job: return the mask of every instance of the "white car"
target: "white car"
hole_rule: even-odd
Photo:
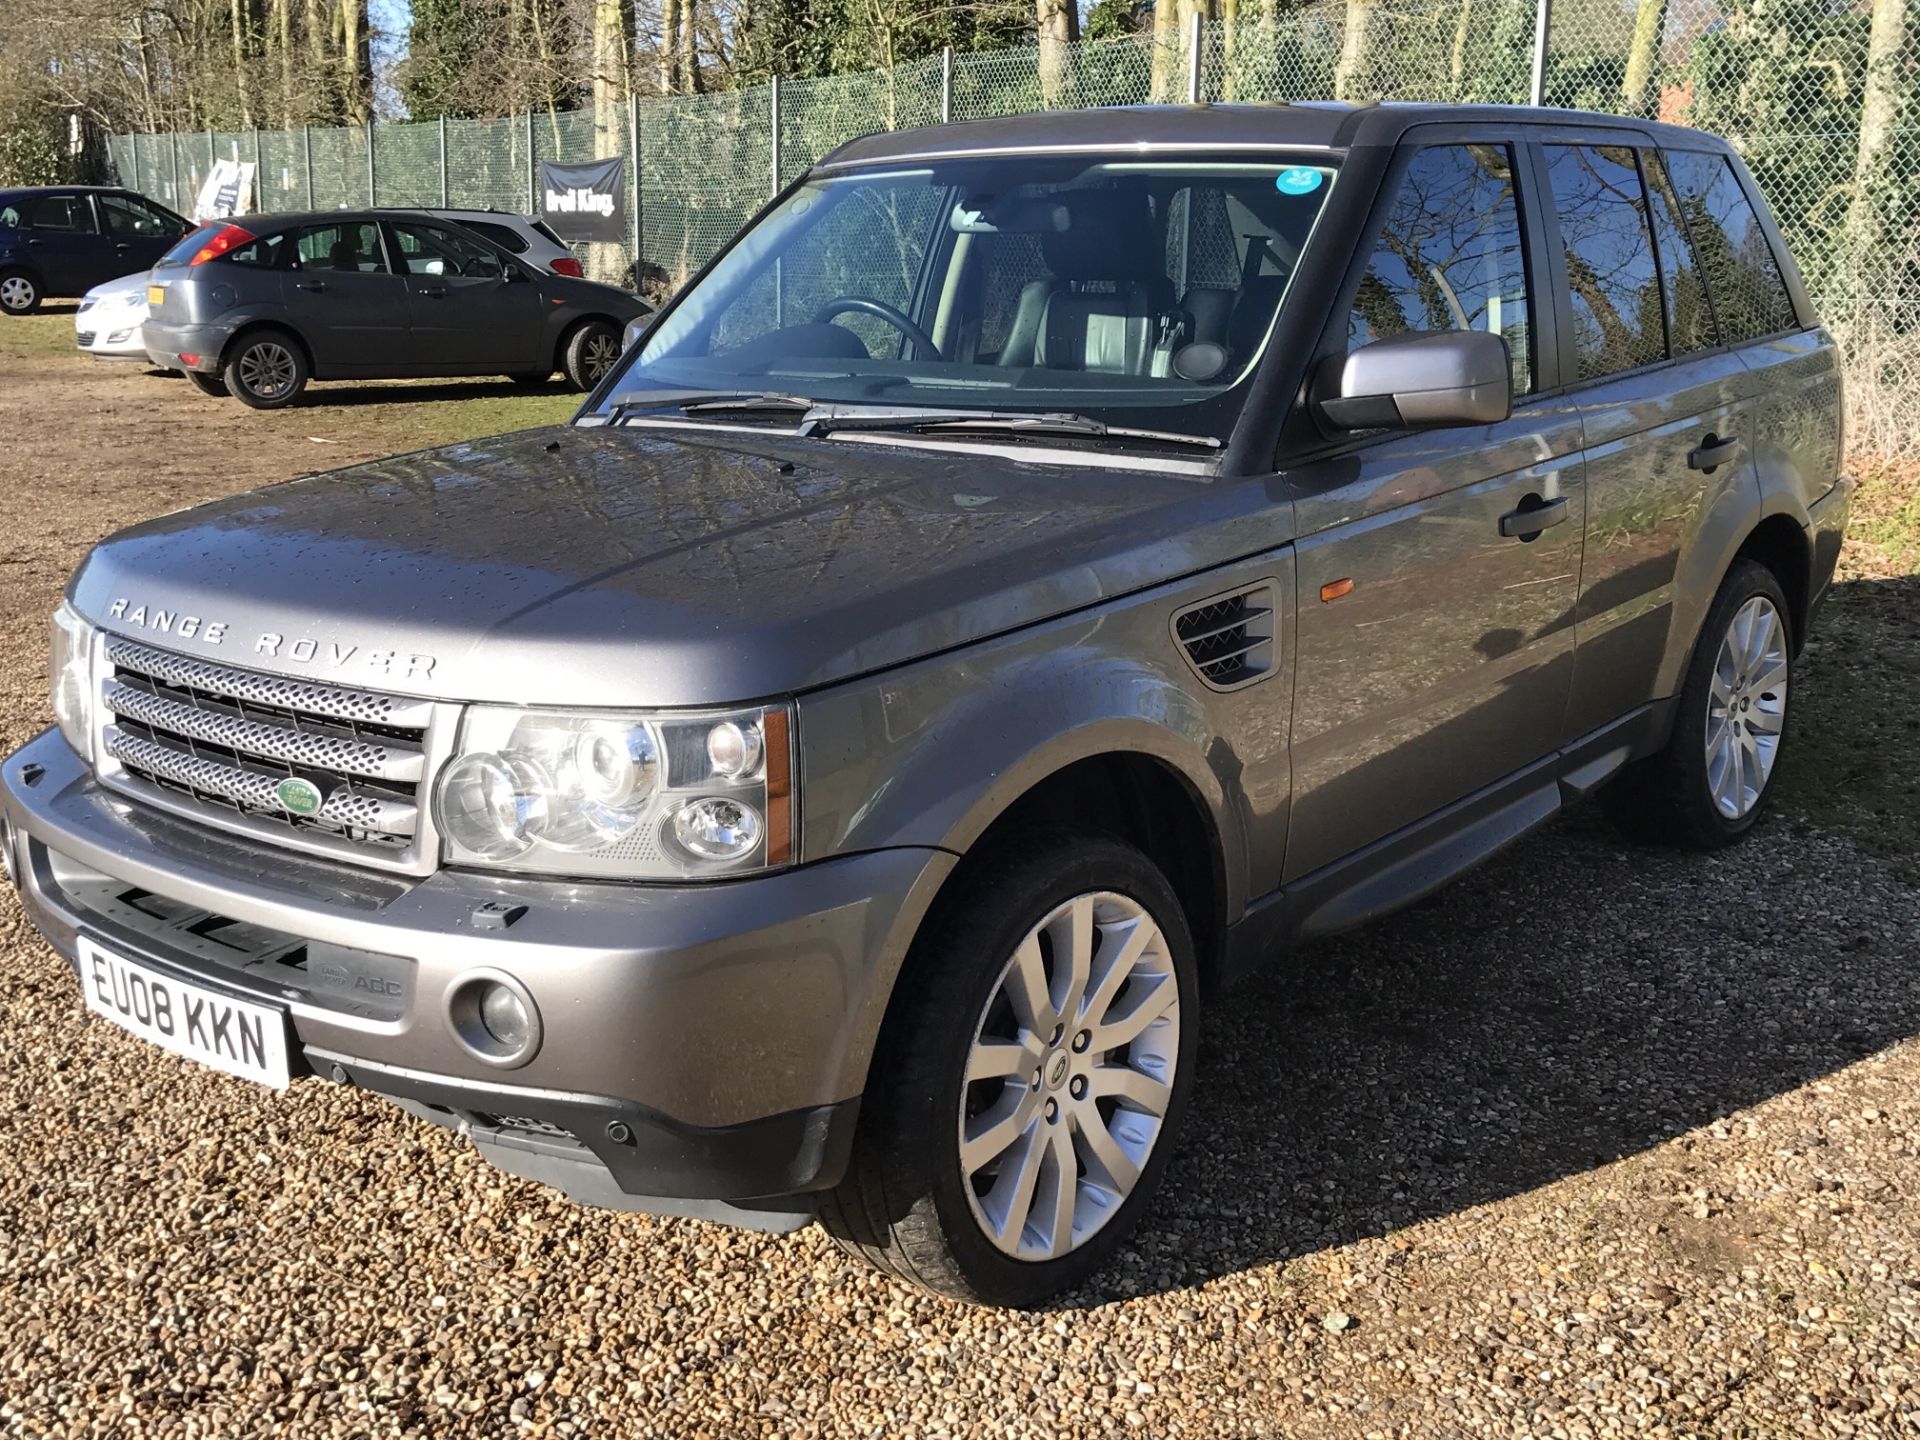
[[[84,294],[75,315],[76,343],[81,350],[100,359],[150,363],[141,338],[141,329],[148,316],[147,289],[149,274],[144,271],[95,286]]]

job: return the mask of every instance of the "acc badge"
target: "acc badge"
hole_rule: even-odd
[[[320,789],[311,782],[299,777],[288,777],[277,784],[274,794],[283,807],[292,814],[300,816],[312,816],[321,809],[325,798]]]

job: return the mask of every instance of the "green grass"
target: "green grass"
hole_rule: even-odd
[[[8,359],[41,359],[51,356],[76,356],[73,302],[57,302],[32,316],[17,317],[0,316],[0,357]]]

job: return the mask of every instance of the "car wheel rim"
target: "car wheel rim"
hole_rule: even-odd
[[[1785,626],[1776,607],[1764,596],[1753,596],[1736,611],[1721,642],[1713,669],[1705,726],[1705,747],[1708,786],[1717,811],[1728,820],[1740,820],[1753,811],[1765,790],[1776,763],[1785,722],[1790,667]]]
[[[597,334],[588,340],[583,351],[584,368],[586,376],[590,381],[597,383],[611,367],[619,354],[618,342],[612,337]]]
[[[1028,1261],[1053,1260],[1084,1244],[1117,1214],[1134,1190],[1164,1127],[1179,1057],[1180,1017],[1177,979],[1165,937],[1142,904],[1126,896],[1098,891],[1078,896],[1057,907],[1028,933],[1005,966],[975,1026],[962,1087],[958,1134],[960,1168],[971,1211],[985,1236],[1003,1253]]]
[[[16,276],[0,282],[0,303],[4,303],[7,308],[17,310],[24,309],[31,304],[34,294],[31,282]]]
[[[253,345],[241,356],[238,369],[241,380],[255,396],[266,399],[277,398],[291,389],[295,373],[295,365],[291,353],[283,346],[273,343]]]

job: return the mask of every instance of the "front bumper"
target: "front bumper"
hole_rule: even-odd
[[[97,306],[76,316],[76,345],[82,352],[102,360],[149,363],[143,332],[146,316],[144,309],[132,312]],[[179,368],[176,360],[169,363],[169,368]]]
[[[162,368],[196,371],[202,373],[218,373],[224,350],[233,333],[233,326],[223,324],[201,325],[169,325],[149,320],[140,328],[139,337],[150,363]],[[191,364],[184,359],[187,354],[196,357]]]
[[[203,985],[285,1009],[295,1071],[362,1086],[467,1132],[492,1160],[596,1203],[772,1224],[806,1207],[779,1199],[835,1184],[842,1171],[871,1047],[907,943],[954,858],[937,850],[881,850],[731,884],[656,886],[515,880],[449,869],[415,881],[286,852],[197,826],[103,789],[59,734],[47,731],[0,764],[0,827],[28,915],[69,960],[82,930],[120,952]],[[448,1017],[448,995],[475,967],[509,973],[533,996],[544,1038],[530,1060],[501,1070],[463,1047]],[[294,963],[223,954],[220,935],[266,933],[305,941]],[[499,929],[500,907],[518,915]]]

